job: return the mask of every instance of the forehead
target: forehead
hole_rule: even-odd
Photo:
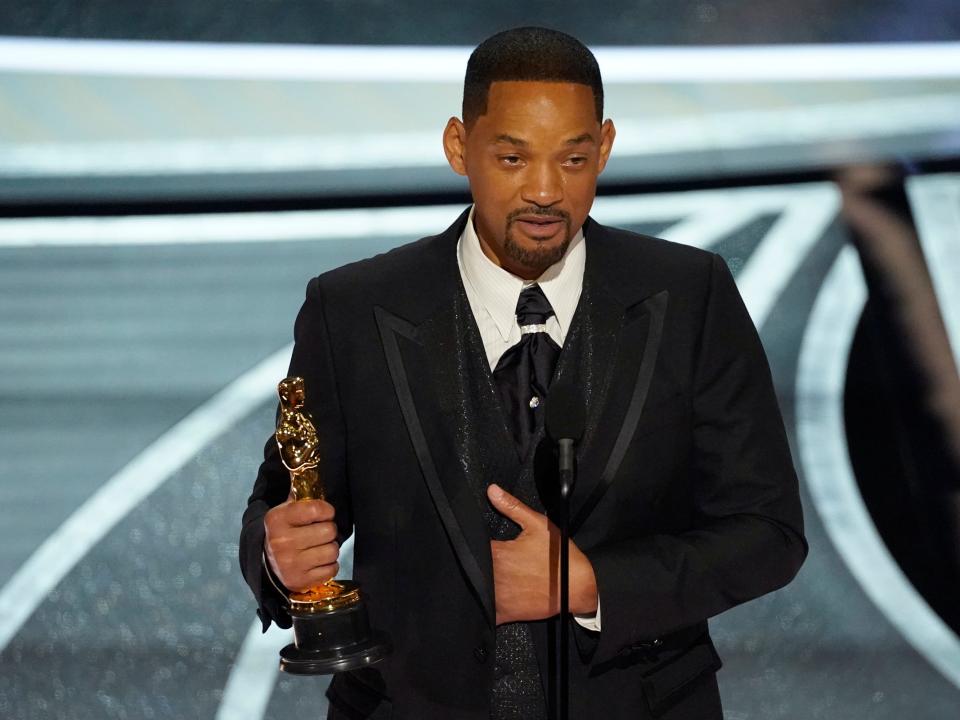
[[[477,119],[476,130],[482,128],[488,132],[557,132],[562,134],[592,130],[599,124],[597,120],[593,92],[589,86],[577,83],[533,81],[496,81],[491,84],[488,94],[486,112]]]

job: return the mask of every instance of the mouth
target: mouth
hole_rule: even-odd
[[[514,219],[514,224],[517,225],[522,232],[529,237],[542,240],[548,239],[554,236],[564,224],[564,219],[556,216],[536,215],[521,215]]]

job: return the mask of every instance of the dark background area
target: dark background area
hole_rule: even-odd
[[[736,0],[705,2],[690,0],[617,0],[596,4],[535,0],[519,3],[508,0],[472,3],[392,2],[385,0],[206,0],[170,0],[165,2],[135,3],[124,0],[59,0],[11,2],[0,4],[0,34],[76,38],[285,43],[439,45],[471,45],[499,30],[523,24],[547,25],[574,34],[589,45],[685,45],[945,41],[960,38],[960,4],[953,0],[874,0],[868,3],[861,0]]]

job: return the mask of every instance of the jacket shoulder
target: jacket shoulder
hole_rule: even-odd
[[[714,266],[718,258],[716,253],[689,245],[620,228],[595,224],[587,230],[588,258],[592,252],[597,257],[610,281],[628,286],[643,286],[652,290],[667,288],[674,292],[701,294],[709,287]]]
[[[445,248],[455,257],[456,237],[448,249],[445,234],[438,234],[404,244],[374,256],[349,263],[320,274],[314,279],[324,290],[336,294],[353,291],[363,293],[369,293],[408,285],[411,277],[431,272],[443,257]]]
[[[436,307],[453,297],[459,277],[456,252],[463,221],[467,218],[465,212],[456,222],[441,233],[404,244],[377,255],[332,269],[312,279],[307,288],[307,298],[318,300],[325,309],[328,319],[336,318],[346,323],[364,322],[373,317],[373,308],[379,306],[416,324],[433,313]]]
[[[599,235],[602,242],[608,243],[626,257],[643,258],[645,262],[661,266],[691,269],[709,266],[713,261],[715,253],[694,246],[640,233],[626,229],[609,226],[598,225],[598,229],[602,231]]]

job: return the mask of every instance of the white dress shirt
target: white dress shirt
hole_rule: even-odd
[[[522,289],[535,284],[539,285],[555,313],[546,321],[546,332],[561,348],[569,330],[582,290],[586,248],[582,228],[572,239],[563,257],[544,271],[536,280],[524,280],[498,266],[484,254],[473,223],[474,211],[472,206],[464,231],[459,239],[457,250],[458,266],[470,307],[478,326],[490,368],[494,370],[503,353],[521,340],[521,331],[516,315],[516,308]],[[599,599],[596,615],[574,615],[575,620],[584,628],[600,631]]]

